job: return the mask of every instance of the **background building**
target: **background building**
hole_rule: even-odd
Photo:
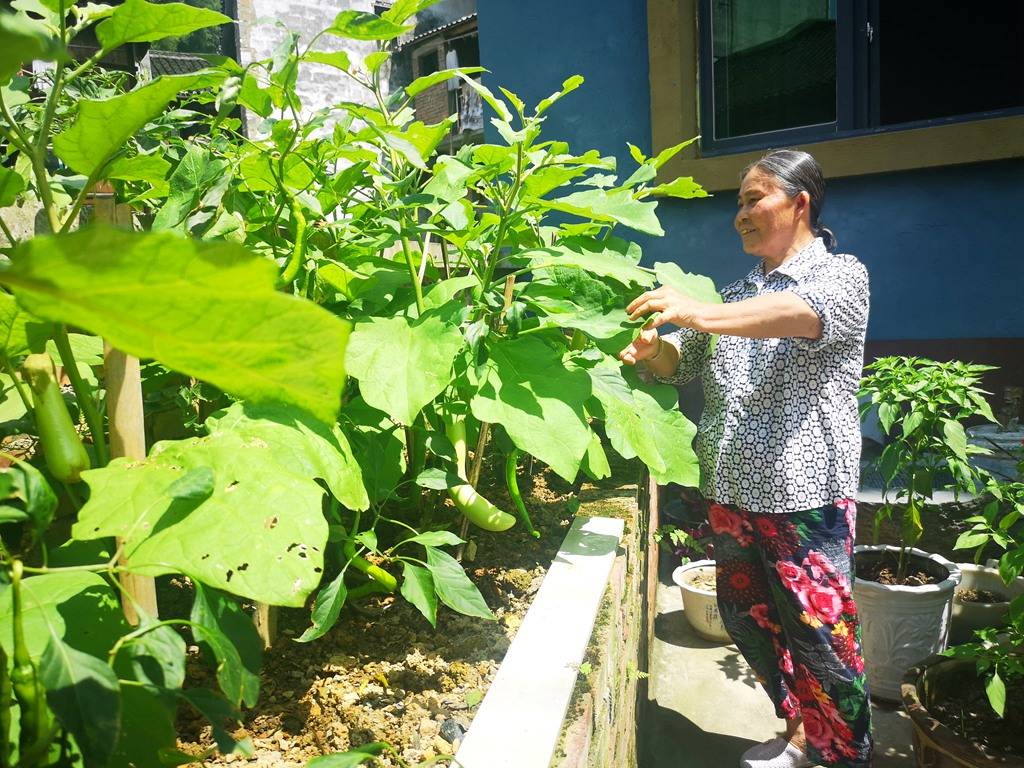
[[[587,83],[548,115],[547,129],[581,149],[593,147],[618,156],[621,168],[633,168],[626,141],[654,151],[701,133],[702,141],[665,169],[666,176],[692,175],[714,193],[707,199],[663,202],[658,208],[667,236],[642,240],[646,261],[671,260],[724,284],[749,272],[752,259],[742,252],[732,226],[739,171],[769,147],[800,147],[816,155],[830,180],[823,220],[838,236],[840,249],[857,255],[869,268],[873,287],[868,357],[893,353],[964,359],[1001,366],[986,382],[998,394],[1006,384],[1024,384],[1024,252],[1015,224],[1024,203],[1024,4],[1008,0],[980,5],[916,0],[883,0],[871,4],[826,0],[765,3],[760,0],[624,0],[595,7],[586,0],[526,0],[514,3],[482,3],[479,9],[481,55],[490,85],[503,84],[532,104],[549,93],[567,76],[579,72]]]

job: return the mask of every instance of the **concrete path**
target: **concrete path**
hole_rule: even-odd
[[[756,683],[751,671],[733,645],[712,644],[695,634],[684,616],[680,591],[665,572],[670,563],[663,556],[661,581],[657,595],[656,639],[650,663],[649,691],[652,700],[647,715],[640,768],[731,768],[738,765],[740,755],[753,744],[770,739],[779,734],[781,725],[767,697]],[[910,722],[902,710],[873,706],[873,718],[877,748],[875,768],[913,768]]]

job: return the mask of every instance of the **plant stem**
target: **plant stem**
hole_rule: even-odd
[[[66,327],[61,326],[55,338],[55,342],[65,371],[69,378],[74,389],[79,406],[83,413],[92,437],[99,468],[105,466],[109,463],[109,454],[103,429],[103,420],[86,383],[78,370],[67,332]]]
[[[417,269],[412,256],[407,237],[403,235],[401,239],[402,249],[414,287],[418,312],[422,314],[425,308],[422,288]]]
[[[0,228],[12,247],[18,246],[19,242],[15,237],[2,217],[0,217]]]

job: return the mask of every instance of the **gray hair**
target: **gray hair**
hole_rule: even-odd
[[[771,150],[743,170],[740,177],[741,182],[752,169],[757,169],[771,176],[785,193],[791,198],[806,190],[810,198],[810,223],[813,233],[822,239],[826,248],[831,251],[837,246],[837,239],[833,232],[821,223],[820,218],[825,198],[825,185],[823,173],[819,164],[809,153],[797,150]]]

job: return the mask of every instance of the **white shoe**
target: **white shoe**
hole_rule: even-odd
[[[809,768],[812,764],[806,754],[798,748],[789,743],[785,738],[777,737],[776,738],[748,749],[741,757],[740,768]]]

